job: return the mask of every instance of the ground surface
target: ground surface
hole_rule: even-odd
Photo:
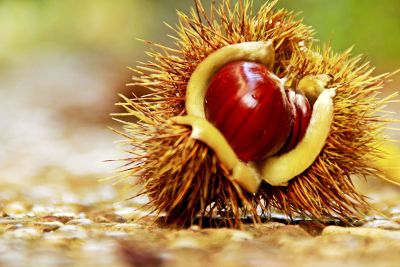
[[[400,246],[400,205],[394,205],[399,191],[392,188],[387,189],[387,196],[378,204],[390,218],[373,217],[362,227],[348,228],[333,226],[318,226],[311,222],[303,222],[296,225],[286,225],[275,221],[258,225],[246,225],[242,231],[225,229],[200,229],[196,226],[183,230],[166,229],[152,223],[151,219],[139,219],[144,214],[134,209],[141,204],[127,201],[117,202],[116,192],[109,184],[93,183],[93,177],[71,177],[59,170],[52,169],[32,180],[30,184],[2,183],[0,199],[0,266],[190,266],[344,266],[398,266]]]

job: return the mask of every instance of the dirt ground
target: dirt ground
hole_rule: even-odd
[[[71,177],[68,173],[55,169],[50,169],[28,183],[2,182],[0,200],[0,266],[193,266],[344,266],[398,266],[400,246],[400,220],[399,189],[391,187],[377,187],[375,193],[383,197],[374,200],[383,214],[368,217],[362,226],[348,228],[337,226],[317,225],[310,221],[300,221],[295,224],[287,225],[277,220],[258,225],[246,224],[243,230],[217,229],[201,229],[197,226],[182,230],[167,229],[153,223],[153,218],[141,218],[145,214],[138,209],[143,199],[134,201],[118,201],[118,192],[107,183],[95,183],[92,177]]]

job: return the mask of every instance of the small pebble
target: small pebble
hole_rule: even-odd
[[[93,221],[89,219],[83,218],[81,219],[75,219],[71,220],[66,223],[68,225],[74,225],[83,226],[92,225],[93,223]]]
[[[202,229],[197,225],[192,225],[190,228],[191,231],[196,232],[198,232]]]
[[[11,222],[8,224],[6,224],[5,231],[10,231],[23,228],[25,227],[24,224],[23,224],[16,222]]]
[[[64,208],[64,210],[62,211],[58,211],[53,214],[54,216],[61,217],[70,217],[74,218],[77,217],[76,213],[68,211],[65,211],[65,209],[72,209],[70,208]]]
[[[32,207],[31,211],[34,215],[42,217],[52,214],[55,210],[54,207],[44,206],[40,205],[36,205]]]
[[[375,238],[379,239],[383,238],[390,239],[400,240],[400,231],[393,231],[376,228],[351,227],[327,226],[322,232],[322,236],[337,235],[350,235],[363,237],[370,238]]]
[[[400,216],[400,207],[395,207],[393,209],[392,207],[389,211],[390,216],[391,215]]]
[[[232,230],[231,239],[233,241],[242,241],[253,240],[254,238],[254,236],[248,232],[240,231],[236,230]]]
[[[170,244],[170,248],[173,249],[188,248],[192,249],[196,249],[200,248],[200,244],[199,241],[192,237],[184,237],[182,236],[175,240]]]
[[[121,224],[116,224],[112,226],[112,229],[114,229],[118,231],[131,232],[140,229],[142,229],[141,225],[136,223],[123,223]]]
[[[19,202],[14,202],[6,204],[3,210],[3,212],[9,215],[19,215],[27,212],[26,206],[23,204]]]
[[[122,217],[127,221],[130,221],[135,219],[144,217],[144,216],[148,215],[148,213],[147,211],[143,211],[137,208],[123,207],[115,210],[115,214],[116,214]]]
[[[94,222],[101,223],[109,223],[113,222],[120,223],[124,223],[126,222],[125,218],[117,214],[109,214],[105,213],[107,214],[100,214],[94,217]]]
[[[363,227],[368,228],[377,228],[391,230],[400,230],[400,224],[397,223],[393,221],[385,219],[377,219],[379,220],[370,221],[364,224]]]
[[[62,223],[58,221],[55,221],[51,222],[45,222],[35,223],[35,226],[40,229],[44,232],[51,232],[56,230],[63,226],[63,223]]]
[[[75,217],[69,216],[59,216],[50,215],[43,217],[43,220],[47,222],[62,222],[60,223],[64,224],[68,222],[74,218]]]
[[[84,239],[87,237],[87,233],[82,227],[73,225],[65,225],[61,227],[57,230],[58,231],[53,232],[65,238],[73,238]]]
[[[391,218],[392,221],[397,223],[400,224],[400,214],[396,215],[392,217]]]
[[[126,232],[118,231],[102,231],[102,233],[104,236],[116,238],[126,237],[128,234]]]
[[[32,239],[36,239],[40,237],[41,237],[41,232],[37,229],[33,228],[29,228],[23,227],[25,228],[21,228],[10,231],[5,231],[7,232],[3,235],[6,237],[14,239],[26,239],[24,240]]]

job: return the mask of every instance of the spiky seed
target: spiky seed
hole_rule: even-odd
[[[222,0],[217,4],[212,1],[210,16],[199,0],[195,0],[195,6],[188,15],[178,12],[179,22],[176,27],[170,27],[176,34],[172,37],[177,46],[173,48],[147,42],[151,61],[139,64],[135,71],[138,75],[133,78],[133,84],[145,87],[151,91],[146,97],[129,99],[125,97],[120,105],[127,111],[119,116],[124,120],[122,136],[128,141],[130,157],[126,159],[126,167],[119,173],[123,177],[140,176],[139,183],[145,186],[143,190],[152,198],[150,204],[158,213],[166,212],[165,221],[178,226],[192,224],[198,215],[201,223],[211,216],[224,216],[230,218],[230,226],[239,227],[241,215],[251,214],[257,222],[257,207],[261,208],[262,213],[267,213],[272,209],[277,209],[290,217],[305,216],[324,222],[334,219],[346,222],[362,217],[369,206],[362,195],[355,190],[350,178],[354,175],[360,176],[381,175],[377,169],[371,167],[369,163],[382,155],[376,147],[376,139],[382,132],[387,120],[375,112],[391,99],[379,99],[378,95],[389,74],[373,76],[369,63],[363,62],[361,56],[351,57],[351,50],[336,54],[327,46],[320,48],[313,46],[313,28],[304,25],[294,14],[283,9],[274,11],[277,0],[266,4],[253,15],[251,0],[240,1],[233,6],[229,0]],[[332,128],[324,149],[311,167],[293,180],[285,187],[274,187],[264,183],[256,195],[247,194],[228,178],[229,174],[217,160],[213,152],[203,144],[190,138],[190,128],[173,124],[168,118],[185,114],[185,98],[187,84],[193,71],[209,54],[226,45],[252,41],[263,41],[272,39],[274,44],[276,59],[273,69],[278,76],[288,78],[288,84],[296,85],[296,81],[307,75],[328,75],[332,77],[328,86],[337,89]],[[127,122],[131,118],[139,118],[139,123]]]

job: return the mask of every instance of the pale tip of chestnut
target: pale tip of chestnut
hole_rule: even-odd
[[[180,116],[171,118],[171,121],[177,124],[190,126],[192,129],[191,138],[198,140],[204,143],[214,151],[217,158],[231,174],[230,178],[248,192],[252,193],[256,193],[262,180],[259,172],[254,163],[245,163],[240,161],[233,150],[219,130],[210,123],[206,119],[190,115],[188,116]]]
[[[325,74],[321,74],[317,75],[308,75],[304,77],[299,81],[298,86],[298,90],[302,91],[307,97],[311,103],[314,103],[319,96],[326,88],[328,84],[332,79],[332,76]]]

